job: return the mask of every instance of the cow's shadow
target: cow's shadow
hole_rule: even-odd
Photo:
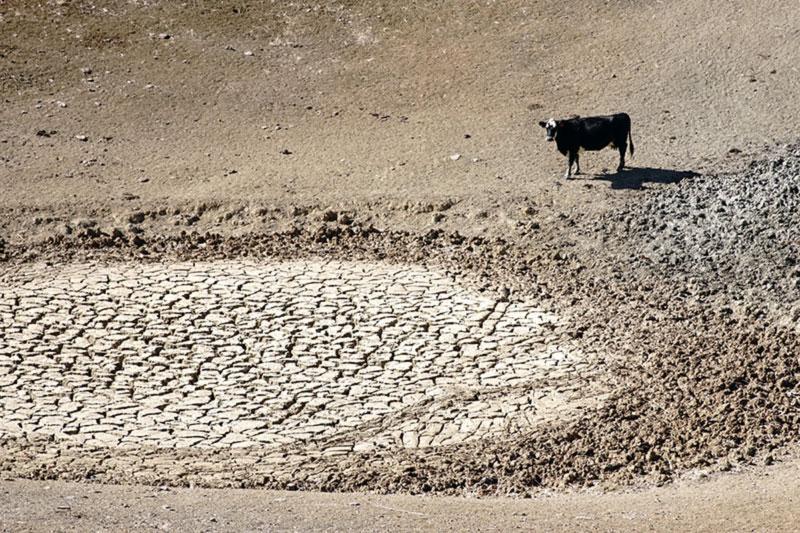
[[[607,173],[591,175],[584,175],[583,179],[590,180],[600,180],[609,181],[612,189],[642,189],[645,183],[649,183],[670,184],[677,183],[684,179],[698,176],[699,174],[695,172],[661,168],[639,167],[627,167],[622,170],[612,173]]]

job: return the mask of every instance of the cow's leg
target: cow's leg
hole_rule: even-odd
[[[620,155],[620,162],[617,170],[622,171],[625,165],[625,153],[627,149],[627,144],[623,143],[624,144],[619,144],[618,147]]]
[[[575,159],[576,169],[574,174],[578,175],[579,174],[581,173],[579,163],[579,153],[581,152],[576,152],[575,155]]]
[[[564,179],[569,179],[571,175],[571,169],[574,162],[576,161],[577,157],[577,152],[571,151],[569,153],[569,158],[568,167],[564,177],[566,178]]]

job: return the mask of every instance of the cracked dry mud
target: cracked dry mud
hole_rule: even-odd
[[[523,431],[547,421],[569,419],[572,412],[593,404],[606,392],[597,379],[596,357],[576,345],[568,335],[552,333],[560,319],[527,301],[511,302],[480,295],[438,272],[417,266],[356,262],[221,262],[46,266],[34,263],[7,276],[0,288],[0,326],[5,333],[0,345],[0,431],[11,438],[53,438],[53,452],[79,454],[82,448],[257,448],[250,473],[281,477],[302,456],[334,456],[376,449],[431,447]],[[132,465],[129,475],[169,477],[168,466]],[[213,472],[196,471],[196,480],[213,483]]]

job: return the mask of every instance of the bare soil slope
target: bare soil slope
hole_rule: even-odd
[[[74,218],[89,218],[101,224],[124,224],[132,210],[167,214],[162,227],[192,221],[198,229],[242,223],[273,229],[314,218],[314,209],[345,208],[359,221],[395,228],[445,227],[505,234],[524,208],[540,204],[566,212],[598,208],[628,196],[612,190],[620,178],[606,174],[617,163],[612,151],[586,155],[583,168],[613,181],[557,184],[566,161],[544,139],[537,122],[545,118],[627,111],[633,118],[635,185],[680,179],[680,172],[735,168],[737,161],[775,141],[793,140],[800,86],[797,64],[798,15],[793,3],[580,1],[565,6],[538,2],[346,2],[324,3],[219,2],[185,5],[169,2],[6,2],[2,7],[0,109],[4,236],[9,241],[66,228]],[[24,209],[45,209],[41,224]],[[446,209],[435,221],[429,210]]]

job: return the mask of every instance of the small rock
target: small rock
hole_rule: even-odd
[[[56,103],[59,107],[66,108],[67,106],[66,102],[58,101]]]
[[[90,75],[92,73],[92,69],[87,67],[85,67],[81,69],[82,74],[86,75]]]
[[[451,155],[450,158],[452,161],[456,161],[460,159],[461,157],[461,155],[459,154],[453,154],[455,155]]]
[[[251,51],[245,51],[244,54],[246,56],[252,56],[255,54]]]
[[[76,135],[75,138],[76,139],[82,142],[84,142],[88,141],[88,137],[85,135]]]
[[[447,199],[436,206],[436,209],[441,212],[446,211],[453,207],[456,203],[455,201],[451,199]]]
[[[145,214],[142,212],[135,212],[131,214],[130,214],[128,218],[128,222],[134,224],[138,224],[142,223],[145,219]]]
[[[159,38],[163,40],[169,40],[171,37],[172,36],[168,33],[161,33],[160,35],[159,33]]]
[[[71,222],[73,225],[81,229],[86,229],[94,227],[97,225],[96,221],[89,219],[73,219]]]

